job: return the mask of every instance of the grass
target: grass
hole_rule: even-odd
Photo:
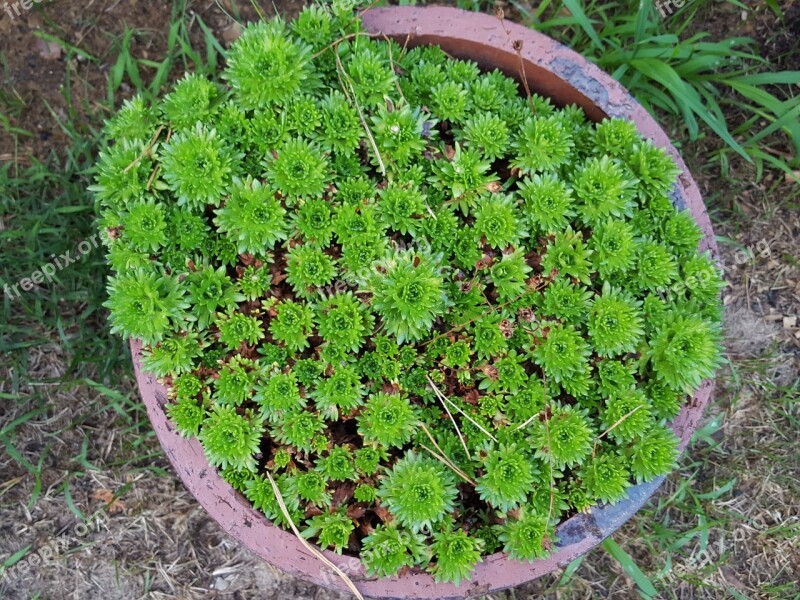
[[[793,345],[771,322],[756,318],[741,306],[783,287],[797,272],[796,240],[782,230],[798,207],[798,187],[783,183],[783,173],[797,169],[798,72],[773,72],[751,39],[711,40],[697,30],[715,7],[703,0],[695,0],[667,20],[658,19],[651,1],[614,1],[545,0],[535,7],[514,2],[521,20],[582,52],[620,80],[675,133],[707,192],[712,218],[723,239],[722,254],[729,266],[738,248],[752,246],[761,238],[770,240],[777,267],[756,256],[754,264],[729,271],[731,305],[742,311],[731,318],[729,364],[720,377],[716,399],[680,468],[651,502],[602,547],[555,574],[495,597],[551,596],[793,598],[800,518],[797,439],[800,391],[792,375]],[[87,556],[75,549],[62,562],[0,591],[10,598],[59,596],[64,576],[76,577],[75,597],[91,598],[90,576],[107,583],[118,597],[173,597],[215,584],[222,575],[198,580],[198,572],[213,572],[220,564],[238,574],[240,591],[265,590],[264,578],[287,589],[286,597],[318,594],[312,587],[299,588],[232,546],[181,487],[167,467],[134,388],[128,350],[120,340],[109,335],[104,308],[106,271],[99,248],[56,274],[56,280],[12,300],[4,293],[0,323],[0,352],[4,357],[0,387],[0,468],[0,523],[0,543],[0,572],[13,569],[69,522],[78,522],[104,508],[91,494],[109,487],[128,508],[110,520],[108,537],[86,540],[107,550]],[[66,67],[60,97],[32,98],[11,85],[0,88],[0,130],[12,140],[12,157],[0,163],[0,284],[14,284],[94,234],[95,204],[87,192],[102,122],[135,89],[151,99],[186,70],[212,73],[223,60],[219,23],[186,1],[175,1],[157,29],[118,24],[103,44],[87,45],[76,39],[57,13],[44,9],[45,25],[35,36],[62,48]],[[26,116],[37,106],[48,113],[52,132],[66,141],[62,150],[44,155],[25,151],[40,134],[26,124]],[[0,55],[0,74],[10,81],[10,56]],[[462,7],[492,10],[484,1],[464,0]],[[108,76],[100,82],[87,74],[104,69]],[[249,12],[244,3],[232,7],[234,14]],[[155,46],[145,58],[141,48]]]
[[[583,54],[622,83],[649,110],[657,115],[668,115],[680,119],[682,132],[691,142],[711,132],[726,144],[714,156],[727,173],[732,151],[755,165],[757,180],[762,177],[765,165],[790,173],[798,164],[800,145],[800,97],[792,87],[800,83],[800,71],[767,72],[770,63],[759,54],[752,39],[743,35],[714,41],[706,31],[690,33],[699,14],[711,6],[709,0],[694,0],[664,19],[659,18],[653,0],[622,0],[616,1],[544,0],[534,10],[526,3],[511,0],[527,25],[550,35]],[[788,159],[773,149],[780,136],[770,137],[781,132],[791,139],[792,153]],[[730,109],[734,109],[737,122],[731,122]],[[774,94],[774,86],[781,86]]]

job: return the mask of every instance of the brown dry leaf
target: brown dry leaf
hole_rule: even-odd
[[[385,507],[381,506],[375,506],[372,510],[381,521],[385,523],[391,521],[392,518],[389,512]]]
[[[478,368],[486,375],[486,377],[493,381],[497,381],[499,374],[497,367],[490,365],[484,365]]]
[[[395,382],[391,382],[383,385],[382,388],[382,392],[388,394],[399,394],[402,390],[401,386]]]
[[[478,405],[480,398],[480,394],[477,389],[470,389],[463,397],[464,401],[472,405]]]
[[[335,487],[332,496],[332,506],[337,507],[348,501],[352,498],[355,488],[355,484],[349,483],[342,483]]]
[[[364,516],[366,512],[366,506],[360,503],[358,504],[352,505],[347,509],[346,515],[353,520],[357,520]]]
[[[92,498],[101,501],[106,504],[106,510],[111,514],[115,514],[124,511],[126,505],[119,499],[114,497],[114,493],[112,490],[103,488],[95,490],[92,494]]]

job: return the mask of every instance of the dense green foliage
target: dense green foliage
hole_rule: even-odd
[[[232,47],[221,83],[189,75],[155,108],[160,118],[106,149],[99,160],[96,190],[113,275],[107,305],[114,330],[145,342],[143,365],[172,385],[168,412],[182,435],[198,435],[212,466],[238,473],[235,484],[267,517],[287,526],[264,472],[271,472],[302,535],[338,552],[360,552],[369,573],[386,577],[405,567],[427,568],[438,580],[461,582],[485,553],[501,549],[516,559],[533,560],[549,553],[559,521],[598,502],[618,502],[635,481],[650,481],[674,468],[678,442],[666,423],[719,363],[719,274],[710,258],[698,253],[699,230],[689,215],[675,210],[669,199],[678,171],[670,157],[619,120],[591,124],[577,107],[556,110],[544,97],[523,97],[515,82],[498,72],[481,73],[476,64],[450,59],[437,47],[406,48],[365,35],[350,6],[337,1],[330,9],[308,9],[291,25],[279,20],[251,25]]]

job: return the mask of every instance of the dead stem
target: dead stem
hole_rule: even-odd
[[[378,161],[380,169],[381,175],[386,175],[386,168],[376,143],[367,123],[362,110],[356,96],[354,87],[349,77],[344,68],[338,53],[334,52],[337,68],[337,75],[343,88],[342,76],[344,76],[352,94],[351,100],[345,88],[345,93],[357,109],[361,123],[364,128],[367,137]]]
[[[609,428],[603,432],[593,440],[594,444],[592,455],[594,457],[596,449],[597,442],[604,437],[622,423],[628,418],[644,406],[641,404],[622,417]]]
[[[454,427],[461,443],[469,460],[472,460],[468,447],[462,434],[452,414],[444,401],[439,397],[440,402],[444,408]]]
[[[132,168],[138,164],[141,160],[152,148],[159,136],[161,132],[164,128],[164,125],[160,125],[156,132],[150,141],[145,147],[136,159],[123,169],[123,173],[128,173]]]
[[[432,388],[440,399],[448,403],[481,431],[496,443],[500,442],[489,432],[444,395],[426,373],[426,378]]]
[[[293,521],[287,509],[279,489],[268,470],[265,474],[271,485],[277,501],[285,519],[286,519],[295,535],[304,547],[335,572],[336,572],[351,591],[359,600],[364,600],[364,598],[349,577],[336,565],[328,559],[316,548],[303,538]]]
[[[419,422],[420,427],[421,427],[433,444],[439,451],[441,455],[435,452],[423,444],[420,444],[420,446],[456,473],[460,477],[473,486],[478,484],[472,479],[462,470],[451,461],[445,454],[425,425],[421,422]]]

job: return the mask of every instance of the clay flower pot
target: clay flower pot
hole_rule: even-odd
[[[669,151],[683,172],[671,197],[675,206],[688,209],[705,234],[700,247],[717,255],[712,229],[698,189],[666,133],[618,82],[576,53],[535,31],[491,16],[442,7],[393,7],[368,10],[363,16],[364,26],[371,32],[384,34],[407,46],[436,44],[455,57],[477,61],[482,68],[497,68],[519,79],[526,78],[531,91],[551,98],[556,105],[577,104],[595,121],[610,116],[632,120],[644,136]],[[290,574],[319,585],[347,591],[345,584],[302,546],[293,534],[274,526],[209,466],[199,442],[180,437],[166,416],[167,390],[151,375],[140,370],[141,343],[131,342],[139,390],[162,446],[188,489],[224,530],[270,564]],[[413,573],[387,578],[367,578],[359,560],[325,551],[325,555],[346,572],[364,596],[376,598],[431,598],[474,597],[521,584],[558,569],[592,549],[634,515],[662,483],[663,477],[629,489],[629,499],[572,517],[557,527],[558,543],[549,557],[532,563],[509,560],[502,552],[487,557],[475,567],[471,580],[458,585],[436,583],[428,573]],[[700,420],[714,384],[707,380],[672,423],[683,450]]]

